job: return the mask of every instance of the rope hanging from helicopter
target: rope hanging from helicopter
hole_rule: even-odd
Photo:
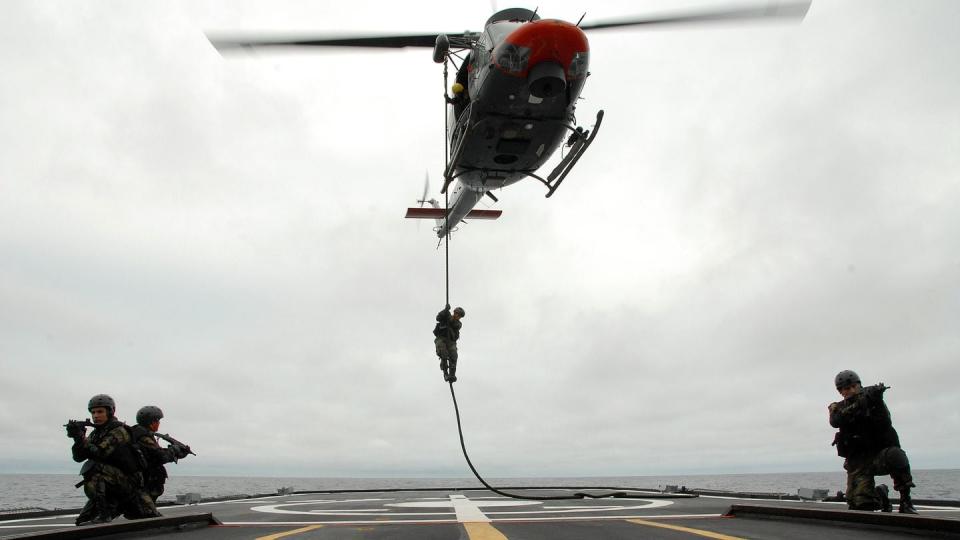
[[[527,500],[573,500],[589,498],[597,499],[602,498],[635,498],[622,491],[599,494],[593,494],[582,492],[577,492],[572,495],[544,496],[525,495],[506,492],[494,487],[484,480],[472,463],[466,449],[458,403],[452,380],[449,385],[457,422],[458,432],[461,447],[465,460],[478,481],[489,490],[504,497]],[[448,190],[444,189],[444,206],[445,210],[444,221],[445,271],[445,303],[448,307],[450,303],[450,277],[449,244],[450,233],[449,222],[449,195]],[[445,170],[449,170],[449,143],[449,124],[446,118],[446,104],[444,110],[445,142]],[[448,54],[444,59],[443,81],[445,102],[447,101],[448,75],[448,65],[451,61]]]
[[[445,234],[444,238],[445,244],[445,305],[449,305],[449,277],[450,273],[449,268],[449,207],[448,192],[444,188],[444,226]],[[445,150],[445,171],[449,165],[449,127],[446,118],[446,105],[444,106]],[[448,72],[449,54],[444,59],[443,81],[445,102],[447,96]]]

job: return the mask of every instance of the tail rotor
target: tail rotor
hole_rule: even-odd
[[[440,208],[439,204],[437,200],[432,198],[428,199],[427,198],[430,186],[429,171],[425,171],[425,178],[424,183],[423,192],[421,196],[417,201],[420,208],[423,208],[425,203],[429,203],[433,208]],[[417,229],[419,232],[420,226],[419,221],[417,225]]]
[[[429,177],[429,172],[425,171],[425,177],[424,186],[422,196],[416,201],[419,203],[419,207],[422,208],[425,203],[430,203],[433,208],[439,208],[439,203],[434,198],[427,199],[427,195],[429,191],[430,184]]]

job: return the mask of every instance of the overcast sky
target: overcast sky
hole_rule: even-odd
[[[600,107],[607,112],[597,140],[552,199],[532,180],[500,191],[501,220],[463,225],[451,240],[451,303],[466,307],[456,387],[472,459],[484,476],[571,476],[840,470],[825,412],[838,370],[855,369],[869,385],[881,381],[903,444],[916,469],[960,468],[960,71],[959,2],[815,1],[804,23],[608,31],[590,34],[592,64],[577,116],[587,126]],[[432,320],[444,302],[443,258],[429,225],[401,219],[430,171],[436,193],[443,164],[442,67],[431,62],[431,51],[267,53],[222,58],[208,43],[204,31],[458,32],[483,29],[490,2],[228,2],[4,2],[0,37],[0,472],[76,472],[61,424],[84,416],[90,396],[107,392],[117,400],[119,417],[132,423],[138,407],[155,403],[167,413],[162,427],[199,453],[176,466],[176,474],[363,476],[470,476],[460,452],[452,404],[433,350]],[[721,2],[583,2],[538,0],[541,16],[590,21]]]

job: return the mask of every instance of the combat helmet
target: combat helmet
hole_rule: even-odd
[[[861,379],[853,370],[844,370],[837,374],[835,378],[835,385],[838,390],[845,387],[855,384],[861,384]]]
[[[139,409],[136,415],[136,423],[142,426],[148,426],[154,422],[158,421],[164,417],[163,412],[158,406],[148,405]]]
[[[114,414],[116,408],[114,399],[110,396],[105,394],[97,394],[90,399],[88,403],[88,411],[92,411],[93,408],[102,407],[108,409],[110,416]]]
[[[461,307],[456,307],[453,311],[454,314],[458,315],[462,318],[463,317],[465,317],[465,310]]]

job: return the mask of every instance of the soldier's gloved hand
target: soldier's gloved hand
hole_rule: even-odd
[[[177,459],[181,459],[186,457],[190,452],[189,447],[181,445],[172,445],[171,447]]]
[[[67,424],[66,429],[66,433],[69,438],[76,439],[84,438],[86,431],[85,427],[79,424],[71,422]]]
[[[449,311],[450,309],[450,304],[448,303],[446,304],[445,305],[445,310]]]

